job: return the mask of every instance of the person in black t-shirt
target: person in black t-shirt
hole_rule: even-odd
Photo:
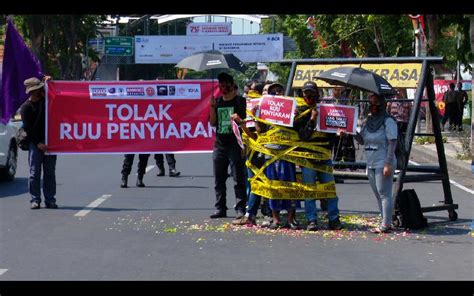
[[[246,172],[244,156],[235,136],[232,129],[232,122],[231,118],[232,114],[236,113],[242,118],[246,118],[246,99],[236,94],[233,77],[225,72],[218,75],[219,86],[222,96],[217,99],[212,98],[210,104],[210,115],[209,119],[212,126],[216,127],[216,138],[213,151],[213,166],[215,181],[216,202],[215,204],[216,210],[214,214],[209,217],[214,218],[220,218],[227,217],[226,194],[226,182],[228,175],[228,168],[230,164],[234,181],[234,189],[236,200],[235,210],[239,219],[245,215],[245,210],[247,197],[246,192]]]

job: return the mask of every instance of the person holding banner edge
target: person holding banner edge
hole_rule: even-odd
[[[297,114],[301,114],[309,108],[313,110],[295,122],[294,126],[302,141],[329,142],[322,147],[332,151],[334,141],[334,134],[326,133],[319,133],[325,135],[325,138],[319,137],[312,138],[313,134],[315,130],[318,113],[316,107],[319,100],[319,90],[316,83],[312,81],[306,81],[303,86],[304,101],[306,102],[307,106],[300,107],[297,111]],[[324,183],[334,182],[334,174],[322,172],[306,167],[302,167],[302,175],[303,183],[314,183],[317,181]],[[338,199],[337,194],[336,197],[327,199],[327,208],[329,223],[329,229],[334,230],[339,230],[343,228],[339,218]],[[308,223],[306,230],[311,231],[318,231],[316,199],[305,199],[305,212]],[[333,167],[332,158],[322,161],[318,161],[318,164],[325,165],[329,167]]]
[[[246,176],[245,161],[242,153],[242,149],[239,145],[232,129],[231,115],[237,113],[241,119],[246,117],[246,99],[241,96],[237,95],[234,85],[234,81],[232,76],[223,72],[218,75],[218,83],[222,96],[216,99],[212,97],[210,103],[210,113],[209,118],[210,124],[216,128],[216,138],[214,143],[213,156],[213,167],[215,179],[215,185],[216,201],[215,205],[216,211],[210,217],[211,219],[227,217],[226,194],[226,182],[228,175],[228,167],[231,166],[232,174],[234,181],[234,189],[236,200],[235,210],[237,219],[242,218],[245,214],[246,203],[247,199],[246,190]]]
[[[21,106],[21,117],[23,122],[23,126],[28,136],[29,142],[29,153],[28,158],[30,169],[30,174],[28,186],[31,197],[30,204],[30,209],[40,209],[41,199],[41,171],[43,167],[43,193],[45,200],[45,208],[57,209],[56,198],[56,179],[55,175],[57,156],[47,154],[48,148],[45,144],[45,112],[46,108],[45,103],[45,82],[52,78],[49,76],[44,76],[42,81],[35,77],[29,78],[24,81],[26,92],[29,96],[28,100]]]

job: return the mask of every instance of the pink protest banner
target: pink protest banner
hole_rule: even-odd
[[[327,132],[332,133],[336,133],[338,129],[342,129],[346,131],[346,133],[355,134],[356,132],[358,113],[358,109],[353,106],[342,105],[326,104],[317,104],[318,111],[317,126],[319,131]]]
[[[243,149],[244,149],[244,147],[241,135],[238,124],[233,120],[232,121],[232,126],[233,132],[237,140],[238,145]]]
[[[288,97],[268,95],[264,95],[261,100],[259,118],[278,125],[287,126],[291,127],[293,124],[295,112],[296,104],[296,100],[292,97]]]
[[[217,84],[213,88],[210,80],[164,80],[160,81],[126,81],[88,82],[48,81],[47,88],[46,141],[51,154],[72,153],[76,154],[91,153],[188,153],[211,152],[215,136],[215,130],[208,121],[209,111],[209,100],[213,89],[215,97],[219,95]]]

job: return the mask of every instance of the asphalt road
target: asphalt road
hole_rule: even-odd
[[[27,153],[20,152],[18,176],[12,183],[0,183],[0,281],[33,280],[300,280],[473,280],[472,232],[473,194],[452,185],[454,203],[459,204],[458,221],[450,222],[446,211],[425,213],[431,227],[421,231],[408,232],[398,230],[390,234],[376,235],[367,231],[377,218],[377,203],[366,180],[348,180],[343,184],[337,184],[337,191],[340,198],[339,204],[345,231],[328,231],[323,211],[321,217],[323,229],[315,233],[300,231],[271,231],[258,228],[234,227],[229,224],[233,218],[210,220],[209,216],[213,211],[214,198],[211,154],[176,154],[177,167],[181,172],[180,178],[156,177],[157,167],[149,167],[144,180],[146,188],[135,188],[136,174],[129,177],[130,189],[119,188],[123,155],[66,155],[57,157],[57,197],[59,209],[29,210]],[[442,198],[441,182],[407,183],[404,188],[415,188],[423,206],[437,204]],[[232,208],[235,200],[230,179],[228,185],[228,207]],[[450,174],[451,179],[456,180],[456,175]],[[155,165],[151,157],[149,165]],[[136,171],[136,159],[132,170]],[[465,182],[473,181],[464,177]],[[233,210],[227,215],[234,216]]]

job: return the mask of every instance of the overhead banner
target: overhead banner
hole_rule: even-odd
[[[260,105],[259,118],[275,124],[284,126],[293,127],[294,116],[296,107],[296,100],[291,97],[276,96],[268,95],[264,95],[261,100]]]
[[[176,64],[184,58],[201,51],[205,51],[214,49],[226,53],[232,53],[243,62],[249,63],[275,61],[283,59],[283,34],[257,34],[255,35],[190,36],[135,36],[135,63],[154,64],[158,63],[165,64]]]
[[[293,79],[292,88],[301,88],[305,82],[310,80],[316,82],[319,87],[336,87],[314,77],[324,71],[343,66],[356,67],[360,66],[365,69],[373,72],[383,77],[395,88],[416,88],[421,75],[421,63],[402,63],[398,64],[329,64],[307,65],[297,65]]]
[[[331,133],[336,133],[340,129],[345,130],[346,133],[352,134],[356,134],[357,121],[358,117],[358,109],[353,106],[342,105],[326,104],[318,104],[317,107],[318,108],[317,129],[319,131]]]
[[[186,26],[186,35],[189,36],[216,35],[231,35],[232,29],[232,22],[220,22],[218,23],[191,23]]]
[[[209,100],[214,89],[214,96],[220,95],[216,80],[213,88],[211,80],[163,80],[159,81],[76,82],[64,81],[49,81],[47,85],[46,142],[51,154],[118,153],[122,154],[149,153],[187,153],[212,152],[215,130],[208,121],[209,111]]]

